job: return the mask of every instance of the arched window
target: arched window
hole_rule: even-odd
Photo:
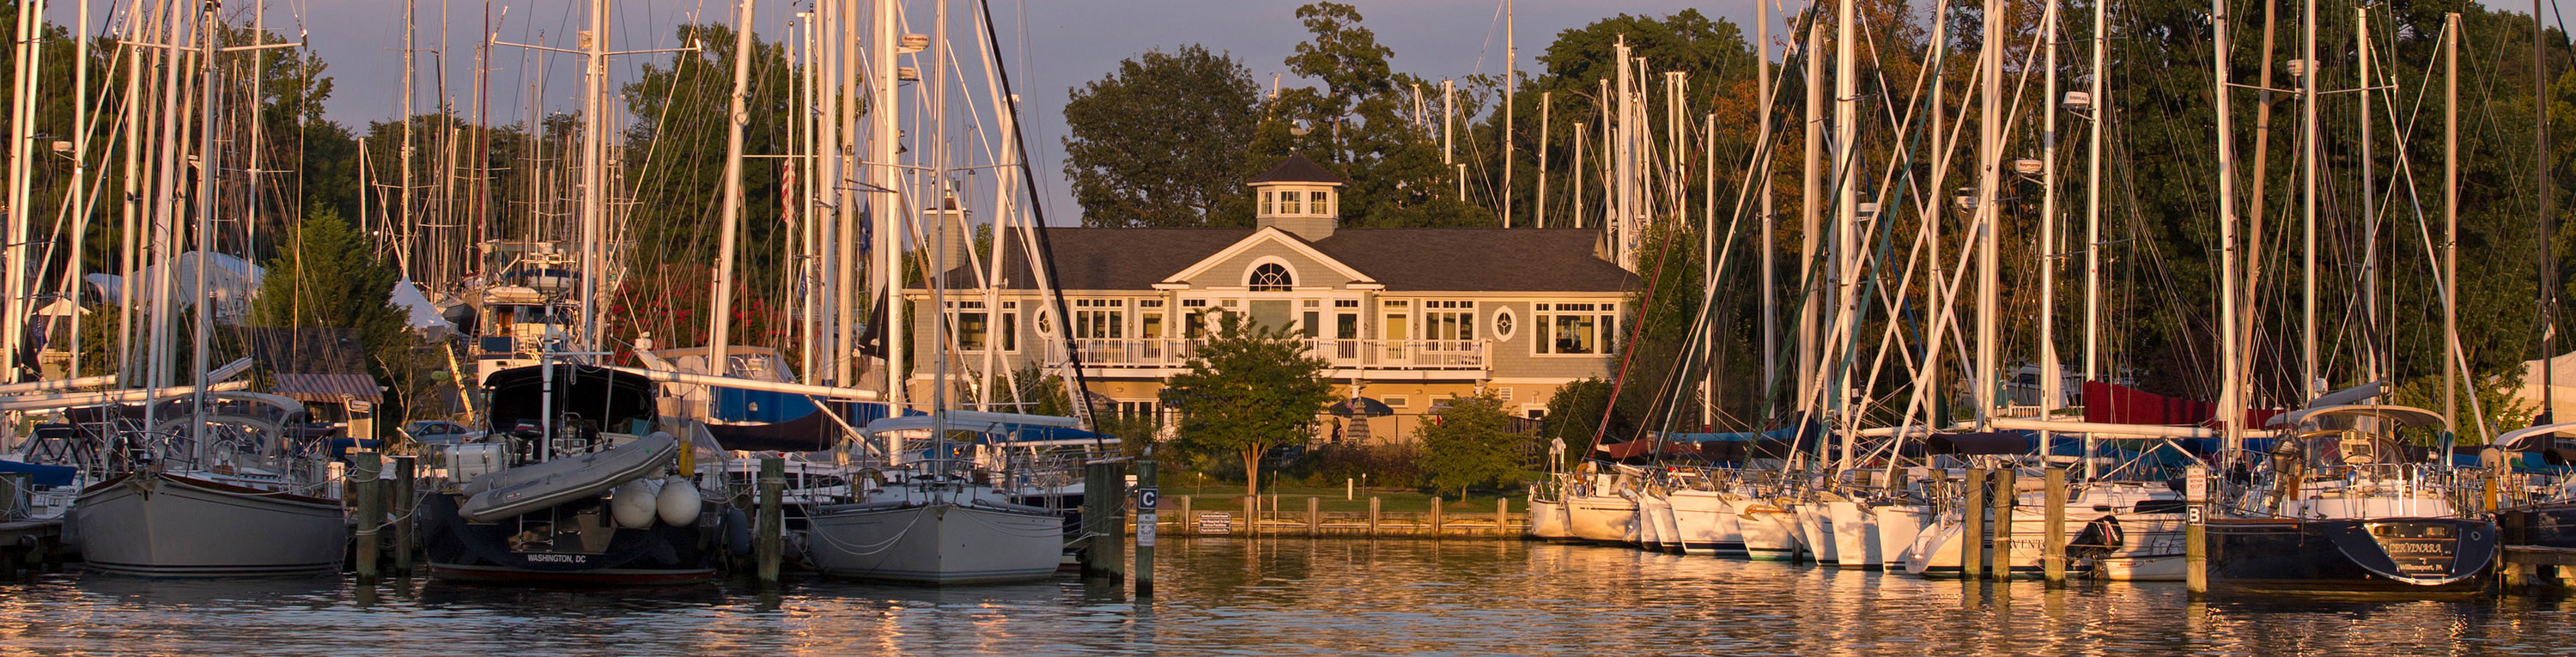
[[[1249,276],[1247,283],[1251,291],[1289,291],[1294,284],[1293,276],[1284,265],[1277,263],[1265,263],[1256,267]]]

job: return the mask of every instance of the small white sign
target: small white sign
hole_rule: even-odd
[[[2186,501],[2194,503],[2203,503],[2208,501],[2208,474],[2205,467],[2197,466],[2187,467],[2184,479]]]
[[[1197,519],[1197,533],[1204,534],[1226,534],[1231,533],[1233,522],[1233,512],[1199,512]]]
[[[2196,525],[2204,523],[2205,519],[2204,510],[2201,506],[2192,506],[2187,509],[2187,523]]]
[[[1152,547],[1156,546],[1157,522],[1156,513],[1140,513],[1137,517],[1135,529],[1136,543],[1139,547]]]

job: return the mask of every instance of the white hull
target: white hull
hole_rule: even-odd
[[[2114,581],[2181,581],[2185,574],[2183,527],[2180,516],[2174,514],[2104,513],[2083,502],[2066,507],[2066,541],[2072,545],[2090,522],[2108,516],[2116,519],[2122,534],[2120,545],[2093,562],[2097,577]],[[1926,529],[1904,556],[1904,572],[1921,576],[1954,577],[1961,573],[1961,535],[1966,527],[1956,516]],[[2017,506],[2012,513],[2013,526],[2007,562],[2014,577],[2040,577],[2047,538],[2044,507]],[[1980,553],[1986,568],[1992,568],[1993,548],[1989,542]]]
[[[1838,547],[1833,539],[1832,521],[1825,511],[1822,503],[1810,502],[1796,504],[1793,508],[1799,538],[1812,554],[1815,561],[1820,564],[1839,564]]]
[[[1637,499],[1639,508],[1639,537],[1637,541],[1639,548],[1652,551],[1662,551],[1678,547],[1679,539],[1677,531],[1673,526],[1670,506],[1662,497],[1651,494],[1640,494]]]
[[[1871,507],[1849,501],[1830,501],[1820,505],[1826,512],[1832,528],[1832,538],[1840,567],[1848,569],[1883,568],[1883,559],[1880,552],[1874,514]]]
[[[1632,542],[1636,536],[1638,521],[1638,503],[1634,500],[1616,496],[1569,496],[1565,501],[1571,529],[1575,538],[1603,543]]]
[[[1038,580],[1052,576],[1062,561],[1064,534],[1062,517],[1033,508],[1013,508],[987,504],[965,505],[950,502],[865,504],[823,508],[810,517],[806,541],[815,567],[826,575],[934,585],[958,585]]]
[[[91,569],[114,573],[165,577],[312,576],[338,573],[348,542],[348,526],[339,503],[329,500],[247,488],[189,476],[145,472],[114,478],[85,490],[68,515],[69,532],[80,536],[79,551]]]
[[[1666,498],[1672,510],[1685,554],[1732,556],[1744,556],[1746,551],[1735,513],[1720,493],[1714,491],[1687,490],[1674,492]]]
[[[1796,530],[1796,521],[1792,512],[1778,505],[1755,498],[1730,496],[1726,498],[1736,517],[1748,557],[1755,560],[1795,560],[1800,548]]]
[[[1919,506],[1895,505],[1874,507],[1878,542],[1883,568],[1892,572],[1901,572],[1905,567],[1905,555],[1918,539],[1930,521],[1929,511]]]
[[[1557,500],[1544,499],[1533,496],[1529,499],[1529,516],[1528,534],[1531,538],[1543,540],[1567,540],[1575,538],[1563,503]]]

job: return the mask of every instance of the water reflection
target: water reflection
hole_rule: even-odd
[[[884,586],[806,578],[769,588],[734,585],[635,590],[545,590],[394,579],[364,589],[347,579],[208,581],[144,580],[72,572],[0,583],[0,653],[128,652],[166,654],[474,654],[539,650],[624,653],[759,654],[1207,655],[1490,654],[1926,654],[2309,653],[2429,655],[2555,651],[2576,643],[2566,599],[2426,601],[2189,600],[2180,586],[2075,582],[2054,590],[2038,582],[1967,583],[1788,565],[1644,553],[1624,549],[1484,541],[1201,539],[1169,540],[1159,549],[1158,597],[1140,604],[1121,586],[1069,577],[1028,585],[950,589]]]

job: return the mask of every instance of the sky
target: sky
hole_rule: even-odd
[[[1236,57],[1266,89],[1275,73],[1290,87],[1308,84],[1286,73],[1283,62],[1307,36],[1293,11],[1309,0],[987,0],[995,13],[1014,87],[1021,97],[1027,138],[1037,153],[1032,164],[1049,218],[1060,224],[1080,215],[1062,175],[1062,109],[1070,88],[1107,76],[1123,58],[1193,43]],[[266,29],[292,37],[301,31],[313,52],[328,63],[336,91],[326,104],[326,118],[356,129],[401,115],[403,82],[403,0],[264,0]],[[1432,80],[1501,72],[1506,65],[1502,0],[1343,0],[1357,8],[1380,42],[1394,51],[1393,68]],[[442,76],[450,101],[464,107],[470,97],[474,52],[486,21],[484,0],[409,0],[418,6],[414,46],[421,112],[434,105]],[[1662,17],[1696,5],[1701,12],[1749,26],[1755,12],[1751,0],[1693,3],[1680,0],[1521,0],[1513,9],[1523,71],[1534,71],[1536,58],[1555,34],[1621,13]],[[542,68],[547,75],[541,101],[551,111],[575,107],[580,58],[503,46],[492,49],[492,122],[517,122],[528,104],[529,71]],[[640,50],[679,47],[672,27],[704,18],[731,24],[737,6],[723,0],[613,0],[611,48]],[[580,0],[490,0],[492,31],[503,42],[562,44],[572,32],[587,28],[587,2]],[[811,11],[813,0],[768,0],[757,4],[756,31],[763,39],[779,39],[794,12]],[[929,33],[931,2],[908,0],[908,32]],[[77,0],[55,0],[47,13],[57,22],[72,23]],[[226,2],[230,22],[248,24],[251,0]],[[664,55],[626,57],[611,76],[632,81],[636,63]],[[124,6],[123,0],[94,0],[92,26],[109,21],[109,6]],[[964,38],[964,3],[950,5],[959,38]],[[447,22],[442,49],[441,7]]]

